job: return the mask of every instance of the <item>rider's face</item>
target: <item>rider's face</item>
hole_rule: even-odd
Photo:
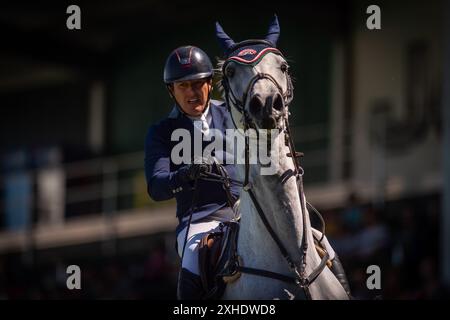
[[[198,79],[200,80],[195,80],[175,82],[172,88],[172,92],[177,102],[180,106],[183,111],[188,115],[196,117],[201,116],[206,106],[207,101],[209,93],[211,89],[212,83],[211,79]]]

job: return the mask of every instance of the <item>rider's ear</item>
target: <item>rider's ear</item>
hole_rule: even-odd
[[[209,79],[207,82],[209,86],[209,91],[212,91],[213,87],[213,80],[214,79],[210,78]]]

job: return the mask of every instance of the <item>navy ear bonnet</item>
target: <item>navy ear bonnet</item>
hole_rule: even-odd
[[[276,48],[266,41],[262,40],[247,40],[242,42],[235,45],[232,49],[227,55],[227,60],[232,60],[235,62],[242,64],[256,65],[266,54],[271,52],[282,55],[280,51]]]
[[[216,21],[216,36],[225,54],[226,58],[244,64],[256,64],[266,54],[270,52],[274,52],[278,54],[282,54],[276,47],[280,32],[278,20],[276,15],[274,15],[267,34],[265,40],[247,40],[237,43],[234,42],[224,31],[220,24]]]

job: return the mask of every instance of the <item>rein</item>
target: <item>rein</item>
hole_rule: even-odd
[[[322,231],[322,238],[317,241],[321,242],[325,234],[325,224],[319,212],[309,202],[304,200],[303,182],[302,180],[303,170],[295,159],[295,163],[297,163],[298,173],[291,171],[286,174],[285,180],[295,176],[299,192],[303,215],[303,224],[302,255],[303,258],[300,271],[292,260],[283,244],[269,223],[264,212],[257,199],[249,182],[246,183],[235,179],[230,178],[225,169],[220,164],[216,164],[221,174],[217,174],[210,172],[202,173],[199,179],[216,182],[221,182],[226,192],[229,203],[234,203],[234,199],[231,195],[230,188],[232,182],[242,186],[249,195],[266,229],[276,244],[284,258],[287,262],[291,271],[296,275],[294,277],[285,275],[271,271],[241,266],[236,258],[234,262],[236,265],[236,271],[270,278],[297,285],[303,289],[307,298],[312,299],[309,290],[309,285],[318,277],[325,267],[329,257],[328,252],[323,256],[319,265],[308,275],[306,275],[306,257],[308,246],[306,234],[306,212],[305,204],[309,206],[321,221]],[[292,154],[301,154],[295,152],[293,145],[290,148]],[[248,180],[248,170],[246,170],[246,176]]]

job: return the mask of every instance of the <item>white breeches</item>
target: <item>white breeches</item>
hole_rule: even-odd
[[[219,229],[220,221],[200,221],[202,220],[191,223],[187,240],[187,242],[182,263],[182,267],[197,275],[200,275],[198,259],[198,249],[201,239],[208,233],[220,230]],[[181,258],[182,255],[183,247],[187,228],[186,226],[179,234],[177,238],[178,249],[178,253]]]

